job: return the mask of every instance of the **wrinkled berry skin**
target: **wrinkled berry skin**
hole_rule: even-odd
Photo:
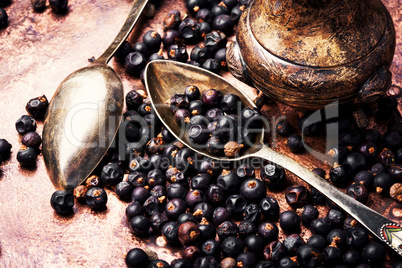
[[[62,214],[69,214],[73,212],[74,201],[74,197],[72,193],[68,191],[58,190],[52,194],[50,201],[50,203],[52,207],[57,213]]]
[[[85,196],[85,200],[86,204],[92,208],[98,209],[103,208],[105,207],[108,199],[107,195],[104,189],[99,187],[93,187],[88,190]]]
[[[190,221],[188,221],[180,225],[178,232],[178,237],[181,244],[185,246],[193,245],[197,243],[200,237],[200,230],[198,227],[198,225]]]
[[[113,163],[109,163],[103,167],[101,175],[101,179],[104,184],[105,185],[109,185],[111,186],[116,185],[120,182],[122,181],[123,175],[123,171],[117,164]]]
[[[27,112],[33,117],[37,119],[41,119],[44,118],[46,111],[49,105],[49,103],[46,97],[46,96],[43,95],[43,96],[31,99],[32,100],[29,100],[25,107]]]
[[[15,124],[17,132],[22,135],[27,134],[25,133],[31,132],[36,130],[36,121],[31,117],[27,115],[23,115],[17,120]]]

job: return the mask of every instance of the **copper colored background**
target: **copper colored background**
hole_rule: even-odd
[[[134,246],[151,247],[157,251],[161,259],[172,261],[177,250],[156,246],[154,239],[142,242],[131,234],[124,214],[126,204],[120,201],[113,192],[108,190],[109,200],[106,211],[96,212],[78,203],[75,207],[75,215],[68,217],[60,217],[54,212],[49,203],[50,196],[55,191],[46,173],[42,156],[39,156],[36,168],[31,170],[20,168],[15,158],[20,144],[20,138],[15,129],[15,121],[25,113],[25,106],[28,100],[44,94],[50,99],[57,87],[66,76],[75,70],[88,64],[87,59],[99,56],[112,40],[123,23],[132,3],[126,0],[113,1],[107,0],[70,0],[68,15],[56,15],[48,8],[42,13],[34,13],[29,0],[13,1],[11,5],[5,8],[9,16],[9,27],[0,30],[0,138],[6,138],[13,146],[11,158],[1,165],[0,188],[0,267],[124,267],[124,254]],[[385,4],[389,10],[394,21],[397,34],[397,45],[393,64],[391,69],[393,73],[393,84],[402,87],[402,0],[386,0]],[[184,1],[164,0],[154,19],[143,18],[130,37],[132,44],[147,30],[155,29],[162,34],[162,19],[170,9],[174,8],[185,11]],[[402,206],[389,198],[381,198],[375,194],[371,194],[368,205],[391,219],[402,223]],[[143,89],[140,81],[125,74],[122,66],[112,61],[112,65],[122,77],[126,92],[132,89]],[[281,105],[271,104],[264,108],[264,112],[269,115],[278,115],[285,112],[293,118],[297,118],[299,112]],[[297,156],[291,155],[309,167],[324,166],[308,154]],[[283,198],[283,192],[271,193],[279,199],[282,210],[290,209]],[[229,73],[223,76],[255,95],[255,91],[234,80]],[[289,154],[282,138],[275,148],[284,153]],[[308,238],[310,234],[307,230],[303,230],[304,237]],[[325,215],[325,209],[320,207],[320,216]],[[390,264],[398,258],[391,254]],[[299,179],[291,177],[294,182],[300,183]],[[39,122],[38,131],[43,129]]]

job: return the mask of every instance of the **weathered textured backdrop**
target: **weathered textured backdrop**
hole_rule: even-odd
[[[124,254],[133,247],[145,245],[130,233],[124,214],[126,204],[120,201],[113,192],[108,191],[109,199],[106,212],[94,212],[84,206],[76,204],[75,213],[72,217],[61,217],[55,214],[49,203],[50,197],[54,190],[44,167],[43,158],[39,156],[36,169],[30,170],[20,168],[15,158],[20,144],[20,139],[15,129],[15,122],[25,111],[25,104],[30,99],[44,94],[50,99],[58,86],[66,76],[75,70],[88,64],[87,58],[99,56],[112,40],[122,25],[133,1],[123,0],[116,1],[104,0],[70,0],[68,14],[63,16],[54,14],[49,7],[42,13],[36,13],[32,10],[30,1],[14,1],[6,9],[9,15],[9,27],[0,30],[0,138],[6,138],[13,146],[11,159],[1,165],[2,174],[0,178],[0,267],[112,267],[124,266]],[[397,35],[397,42],[395,56],[392,68],[394,85],[402,86],[402,0],[385,0],[385,4],[389,10],[394,21]],[[143,19],[134,31],[130,38],[133,44],[146,30],[155,29],[162,34],[162,20],[170,9],[175,8],[184,11],[184,0],[164,0],[154,19]],[[389,199],[380,198],[372,194],[367,204],[395,221],[402,222],[402,206]],[[126,92],[135,88],[142,88],[141,83],[125,74],[121,65],[111,62],[122,77]],[[146,244],[158,251],[159,257],[171,261],[174,257],[172,250],[157,246],[153,241],[145,240]],[[292,115],[298,112],[284,106],[275,104],[265,107],[264,112],[277,115],[282,111]],[[310,168],[320,165],[312,156],[303,155],[296,158]],[[288,208],[282,192],[273,193],[279,200],[283,211]],[[255,95],[255,90],[235,81],[229,73],[224,76]],[[289,154],[281,139],[276,150]],[[305,236],[309,235],[308,230],[302,230]],[[320,214],[325,213],[325,209],[320,207]],[[42,127],[40,123],[37,130],[41,132]],[[291,178],[296,181],[301,182],[296,178]]]

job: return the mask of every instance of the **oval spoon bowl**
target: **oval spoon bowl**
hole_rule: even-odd
[[[216,157],[209,154],[203,145],[196,145],[191,142],[181,126],[175,122],[174,115],[169,107],[170,98],[175,94],[181,94],[188,85],[196,85],[199,89],[201,94],[207,90],[213,88],[219,90],[224,94],[239,92],[241,101],[243,107],[251,107],[256,108],[254,102],[242,91],[221,77],[209,71],[198,67],[183,63],[166,60],[157,60],[149,63],[146,68],[144,74],[144,79],[148,93],[152,100],[153,107],[159,118],[163,121],[166,128],[178,139],[184,142],[186,146],[190,147],[195,151],[200,154],[217,160],[236,161],[258,151],[261,147],[264,134],[263,130],[257,134],[255,140],[256,142],[254,146],[250,146],[247,150],[242,150],[241,154],[236,158],[220,157]]]

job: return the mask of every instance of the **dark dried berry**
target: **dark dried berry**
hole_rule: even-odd
[[[205,197],[203,192],[199,190],[190,190],[187,194],[185,200],[188,206],[191,208],[195,207],[197,204],[205,201]]]
[[[190,221],[197,224],[198,222],[197,218],[192,214],[190,213],[185,213],[181,214],[177,219],[177,222],[180,224]]]
[[[68,1],[69,0],[49,0],[49,4],[53,12],[58,13],[63,13],[67,11]]]
[[[130,222],[130,226],[132,231],[133,231],[134,235],[139,236],[147,236],[151,226],[151,221],[147,218],[145,216],[139,215],[134,217],[133,217]]]
[[[6,139],[0,139],[0,159],[4,160],[8,158],[10,155],[11,150],[12,146]]]
[[[232,19],[229,15],[225,14],[221,14],[214,18],[212,25],[213,29],[216,30],[224,32],[225,34],[229,34],[233,31],[234,23]]]
[[[203,42],[205,46],[210,52],[210,53],[214,53],[219,49],[224,48],[226,47],[227,39],[226,35],[223,32],[219,31],[212,31],[206,35]]]
[[[277,219],[279,215],[279,205],[276,199],[273,198],[268,196],[269,197],[264,197],[259,203],[259,207],[261,212],[265,218],[273,220],[273,219]]]
[[[139,76],[142,69],[144,69],[144,68],[146,64],[146,60],[144,55],[138,52],[130,52],[125,59],[125,65],[126,71],[130,74],[135,76]]]
[[[227,238],[221,243],[221,249],[225,257],[236,257],[241,253],[244,251],[245,246],[244,242],[240,239],[232,236]]]
[[[321,235],[313,235],[308,239],[307,244],[317,249],[322,252],[325,248],[327,246],[327,242],[325,237]]]
[[[147,267],[147,266],[150,262],[148,255],[141,249],[139,248],[133,248],[126,254],[125,261],[127,267]]]
[[[389,191],[394,182],[394,180],[389,174],[385,173],[382,173],[375,176],[373,182],[373,186],[375,190],[378,194],[381,194],[386,196],[389,195]]]
[[[231,221],[225,221],[219,225],[217,229],[217,233],[220,240],[221,241],[222,241],[228,237],[231,236],[237,236],[238,232],[238,228],[236,224]]]
[[[206,59],[204,63],[200,66],[203,68],[214,73],[218,74],[220,70],[220,66],[218,62],[214,59],[212,58],[208,58],[210,59]]]
[[[107,194],[106,193],[104,189],[99,187],[93,187],[88,190],[85,196],[85,200],[86,204],[92,208],[96,209],[100,209],[105,207],[108,200]]]
[[[218,63],[221,70],[226,70],[228,69],[227,65],[226,56],[226,48],[222,48],[217,50],[214,56],[214,60]]]
[[[121,181],[116,185],[115,192],[118,197],[123,200],[130,200],[132,192],[134,188],[134,186],[130,183],[125,181]]]
[[[221,109],[217,108],[212,108],[207,111],[206,114],[207,119],[211,121],[215,121],[219,120],[223,115],[224,117],[224,113]]]
[[[311,223],[314,219],[318,218],[319,214],[317,208],[311,205],[305,205],[302,209],[301,218],[302,224],[307,227],[309,227]]]
[[[273,223],[268,222],[264,222],[259,225],[257,229],[257,234],[264,239],[266,243],[277,240],[279,231],[278,227]]]
[[[179,109],[187,109],[189,105],[189,101],[188,96],[187,96],[183,94],[175,94],[171,97],[170,102],[170,108],[173,113],[174,113]]]
[[[202,218],[200,223],[198,225],[201,235],[201,240],[214,239],[215,239],[216,235],[216,230],[214,225],[206,220],[206,218]]]
[[[239,21],[240,17],[244,10],[244,7],[239,5],[234,7],[233,7],[230,14],[231,18],[235,24]]]
[[[193,116],[198,115],[204,115],[206,111],[206,109],[202,101],[198,100],[193,100],[195,101],[191,101],[189,105],[188,110]]]
[[[313,234],[317,234],[325,236],[330,232],[331,228],[331,220],[327,218],[317,218],[312,221],[310,225],[310,229]]]
[[[365,246],[362,252],[362,259],[363,261],[368,263],[369,264],[373,267],[378,267],[384,262],[386,254],[385,248],[380,244],[376,242],[371,242],[366,246]]]
[[[8,23],[8,15],[6,11],[2,8],[0,8],[0,28],[6,27]]]
[[[283,239],[283,244],[289,254],[292,255],[296,254],[298,248],[306,243],[304,241],[299,234],[293,233],[295,234],[291,234]]]
[[[205,240],[201,246],[201,250],[204,255],[208,256],[212,256],[219,257],[221,252],[219,242],[216,241],[211,239],[211,240]]]
[[[279,135],[282,136],[286,137],[290,135],[292,131],[292,128],[288,121],[285,119],[281,119],[283,120],[278,121],[276,125],[276,130]]]
[[[176,222],[167,222],[162,228],[161,232],[163,237],[168,244],[170,244],[174,245],[179,243],[178,234],[179,227],[180,225]]]
[[[385,167],[389,167],[395,163],[395,159],[394,155],[391,150],[387,149],[389,148],[384,148],[380,153],[377,158],[377,162],[385,166]]]
[[[344,165],[338,165],[336,162],[333,167],[330,170],[329,174],[331,182],[335,185],[340,187],[344,186],[350,181],[351,177],[351,173],[348,167]]]
[[[368,171],[362,171],[358,173],[357,173],[354,178],[354,182],[360,184],[364,185],[367,189],[371,189],[372,187],[374,177],[372,173]]]
[[[257,235],[253,234],[251,234],[244,238],[244,242],[248,252],[252,252],[256,254],[257,256],[261,256],[263,251],[264,246],[265,248],[266,242],[263,238]]]
[[[198,241],[200,237],[200,231],[197,224],[194,223],[190,221],[189,221],[180,225],[178,232],[178,237],[180,242],[183,246],[187,246],[196,244]]]
[[[53,193],[50,200],[50,203],[52,207],[57,213],[64,214],[68,214],[73,212],[74,201],[74,197],[72,193],[68,191],[58,190]]]
[[[177,30],[171,29],[170,29],[165,32],[162,40],[164,48],[167,49],[172,45],[175,44],[179,44],[184,42],[184,41],[180,34]]]
[[[300,218],[295,211],[288,210],[290,211],[285,211],[280,214],[280,226],[283,230],[284,232],[289,233],[295,233],[299,232],[300,228]]]
[[[286,189],[285,196],[286,202],[291,206],[294,208],[299,208],[304,206],[310,202],[310,193],[307,188],[301,185],[295,185],[297,186],[292,186]]]
[[[204,8],[202,9],[200,9],[196,14],[195,18],[198,23],[206,22],[210,24],[211,24],[215,16],[214,15],[211,11],[210,9]]]
[[[170,219],[175,220],[179,217],[178,216],[186,212],[187,207],[186,203],[183,199],[175,198],[171,200],[166,204],[165,211],[166,214]]]
[[[27,115],[23,115],[17,120],[15,124],[17,132],[22,135],[26,134],[26,133],[35,131],[36,129],[36,122],[32,117]]]
[[[126,212],[125,210],[126,217],[130,220],[134,217],[140,215],[142,215],[143,216],[145,211],[144,210],[143,206],[138,202],[131,202],[126,208]]]
[[[291,152],[296,153],[300,153],[304,152],[305,149],[302,137],[300,135],[296,134],[291,134],[293,135],[290,135],[287,141],[287,145]]]
[[[132,91],[128,92],[125,99],[126,99],[126,104],[128,109],[136,110],[143,102],[143,99],[141,95],[135,90],[130,90]]]
[[[159,51],[161,44],[162,40],[160,35],[156,31],[150,30],[151,31],[147,31],[143,36],[143,41],[147,46],[150,50],[151,52],[155,52]]]
[[[225,200],[226,195],[225,192],[224,188],[220,186],[215,184],[211,184],[208,188],[206,192],[206,198],[208,202],[209,202],[214,206],[222,205]]]
[[[215,17],[223,14],[229,14],[229,9],[225,4],[224,2],[220,2],[219,4],[215,5],[211,8],[211,11]]]
[[[244,196],[248,202],[254,203],[257,202],[266,196],[266,187],[264,183],[260,180],[255,178],[251,178],[245,180],[240,187],[240,194]]]
[[[280,186],[285,179],[286,177],[285,170],[280,166],[275,165],[275,164],[270,163],[266,165],[265,165],[261,171],[261,177],[264,181],[267,186],[270,187],[274,188]]]
[[[185,196],[187,195],[187,191],[181,184],[177,183],[173,183],[169,185],[167,189],[167,198],[171,200],[175,198],[179,198],[184,200]]]
[[[44,118],[46,112],[49,105],[49,103],[45,95],[43,95],[43,96],[31,99],[26,105],[25,110],[33,117],[37,119],[41,119]]]
[[[219,137],[215,136],[213,136],[207,141],[206,146],[206,150],[207,150],[209,154],[213,155],[220,156],[224,154],[224,145]]]
[[[348,154],[343,162],[343,165],[350,170],[352,174],[355,174],[362,170],[366,169],[366,160],[364,156],[362,154],[353,152],[349,154]]]
[[[197,258],[201,255],[201,251],[200,251],[199,247],[193,245],[193,246],[186,247],[181,253],[182,258],[187,260],[191,262],[192,263],[194,263]]]
[[[21,143],[26,146],[28,147],[32,147],[33,148],[38,149],[42,141],[40,135],[36,132],[29,132],[25,134],[24,135],[21,139]]]
[[[181,35],[186,41],[193,42],[200,38],[200,31],[198,23],[194,20],[190,18],[185,18],[180,24],[178,30]]]
[[[132,52],[132,48],[131,44],[127,41],[125,40],[120,47],[116,52],[114,56],[117,61],[124,63],[124,61],[128,54]]]
[[[307,244],[299,247],[296,253],[298,262],[303,267],[310,268],[317,267],[321,264],[322,260],[322,256],[320,252],[316,249]]]
[[[28,167],[36,165],[37,153],[35,149],[31,147],[27,147],[24,145],[23,144],[17,154],[17,160],[21,165],[22,166]]]
[[[116,185],[123,180],[123,171],[121,167],[114,163],[110,163],[106,165],[105,165],[102,170],[101,177],[100,177],[103,184],[108,186],[112,186]]]
[[[257,230],[256,226],[253,222],[249,221],[243,221],[239,223],[238,228],[238,233],[240,238],[243,239],[251,235],[255,235]]]
[[[166,181],[166,177],[163,171],[159,169],[152,169],[154,170],[150,170],[147,175],[147,182],[148,184],[151,188],[157,185],[165,185]]]
[[[150,221],[151,221],[152,229],[159,232],[162,229],[163,225],[167,223],[169,219],[168,218],[166,215],[167,214],[161,213],[160,212],[151,216]]]
[[[164,31],[168,30],[169,29],[177,29],[181,21],[181,16],[180,11],[176,10],[171,10],[166,16],[163,21],[163,27]]]
[[[238,255],[236,259],[237,265],[237,267],[253,267],[255,266],[257,262],[257,258],[255,254],[251,252],[243,252]]]
[[[139,203],[143,204],[147,199],[150,195],[149,191],[143,187],[136,187],[133,191],[131,197],[132,202],[138,201]]]
[[[346,191],[347,194],[356,200],[362,203],[364,203],[367,201],[369,193],[367,189],[364,184],[355,182],[348,186],[348,187]]]
[[[222,207],[218,207],[214,210],[213,215],[213,223],[217,226],[218,226],[225,221],[227,221],[231,220],[231,216],[229,211],[228,210],[228,209]]]

